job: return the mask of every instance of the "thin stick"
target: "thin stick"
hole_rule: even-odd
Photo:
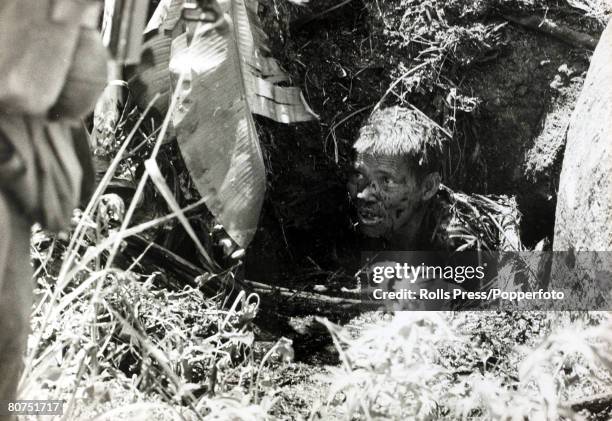
[[[411,68],[393,82],[389,87],[375,106],[372,112],[373,113],[379,109],[382,104],[384,100],[393,90],[398,84],[413,73],[420,69],[424,67],[429,63],[424,62]]]
[[[595,50],[599,40],[585,33],[579,32],[567,27],[559,25],[547,18],[540,18],[536,16],[530,16],[520,17],[508,15],[502,16],[509,21],[527,28],[547,34],[559,40],[578,48],[585,48],[591,50]]]

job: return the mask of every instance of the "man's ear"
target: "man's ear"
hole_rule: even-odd
[[[427,175],[424,179],[422,185],[422,201],[428,201],[438,192],[441,181],[440,173],[434,172]]]

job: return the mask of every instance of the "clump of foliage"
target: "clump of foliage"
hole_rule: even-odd
[[[394,98],[389,95],[389,100],[402,103],[407,102],[415,104],[453,132],[456,126],[458,112],[470,113],[476,110],[481,100],[471,94],[470,87],[462,84],[463,73],[472,66],[494,59],[506,42],[503,29],[507,24],[502,21],[480,21],[474,19],[478,12],[478,4],[472,2],[388,0],[380,3],[367,3],[372,31],[399,58],[392,71]]]
[[[541,14],[543,18],[549,14],[553,15],[562,9],[558,2],[545,0],[497,0],[493,1],[449,0],[385,0],[380,2],[365,3],[370,15],[370,25],[374,34],[384,40],[384,44],[400,58],[392,70],[394,101],[415,103],[427,109],[431,116],[435,116],[444,127],[454,132],[457,122],[457,112],[470,113],[476,111],[482,99],[472,95],[470,86],[463,83],[465,73],[475,66],[492,61],[509,45],[506,29],[508,24],[507,15]],[[599,30],[609,11],[602,2],[595,1],[575,1],[567,5],[594,21]]]
[[[200,287],[214,277],[231,290],[234,286],[235,266],[223,270],[217,266],[209,273],[202,269],[201,281],[193,280],[191,286],[180,283],[173,274],[144,260],[147,249],[135,258],[124,252],[128,236],[163,239],[164,228],[177,226],[175,218],[184,218],[185,230],[193,230],[185,213],[200,206],[195,197],[188,197],[189,186],[182,186],[160,149],[165,130],[142,126],[147,112],[135,118],[125,114],[112,138],[96,152],[106,163],[97,189],[86,208],[75,212],[71,231],[55,237],[37,229],[31,243],[36,267],[37,301],[32,320],[32,331],[20,395],[25,398],[65,399],[64,414],[69,419],[133,419],[134,413],[153,419],[264,419],[274,400],[259,388],[258,373],[267,361],[276,358],[291,359],[291,343],[283,339],[269,349],[262,360],[253,354],[254,336],[252,322],[260,306],[257,294],[215,292]],[[163,182],[173,184],[171,190],[183,208],[168,200],[153,182],[144,183],[144,161],[152,156],[169,176]],[[172,145],[163,147],[171,157]],[[200,243],[202,253],[208,253]],[[206,242],[208,230],[202,238]]]
[[[461,313],[404,312],[396,314],[392,321],[369,328],[355,338],[346,331],[324,320],[334,338],[342,363],[330,390],[327,410],[339,406],[348,418],[359,415],[369,419],[528,419],[582,419],[567,402],[570,395],[608,391],[612,382],[611,369],[612,321],[607,314],[584,314],[570,322],[559,313],[528,312],[522,313],[465,312]],[[601,325],[589,326],[587,322],[594,319]],[[523,334],[521,346],[516,335]]]

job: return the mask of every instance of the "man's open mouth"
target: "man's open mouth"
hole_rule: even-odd
[[[358,213],[359,217],[360,223],[364,225],[374,225],[378,224],[382,222],[383,218],[378,212],[368,209],[360,209]]]

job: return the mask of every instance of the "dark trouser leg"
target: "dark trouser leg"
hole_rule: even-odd
[[[23,366],[23,360],[29,328],[33,286],[32,271],[30,264],[30,226],[23,214],[18,211],[4,193],[0,192],[0,400],[14,400],[16,396],[16,390]],[[10,420],[12,418],[0,415],[0,421]]]

